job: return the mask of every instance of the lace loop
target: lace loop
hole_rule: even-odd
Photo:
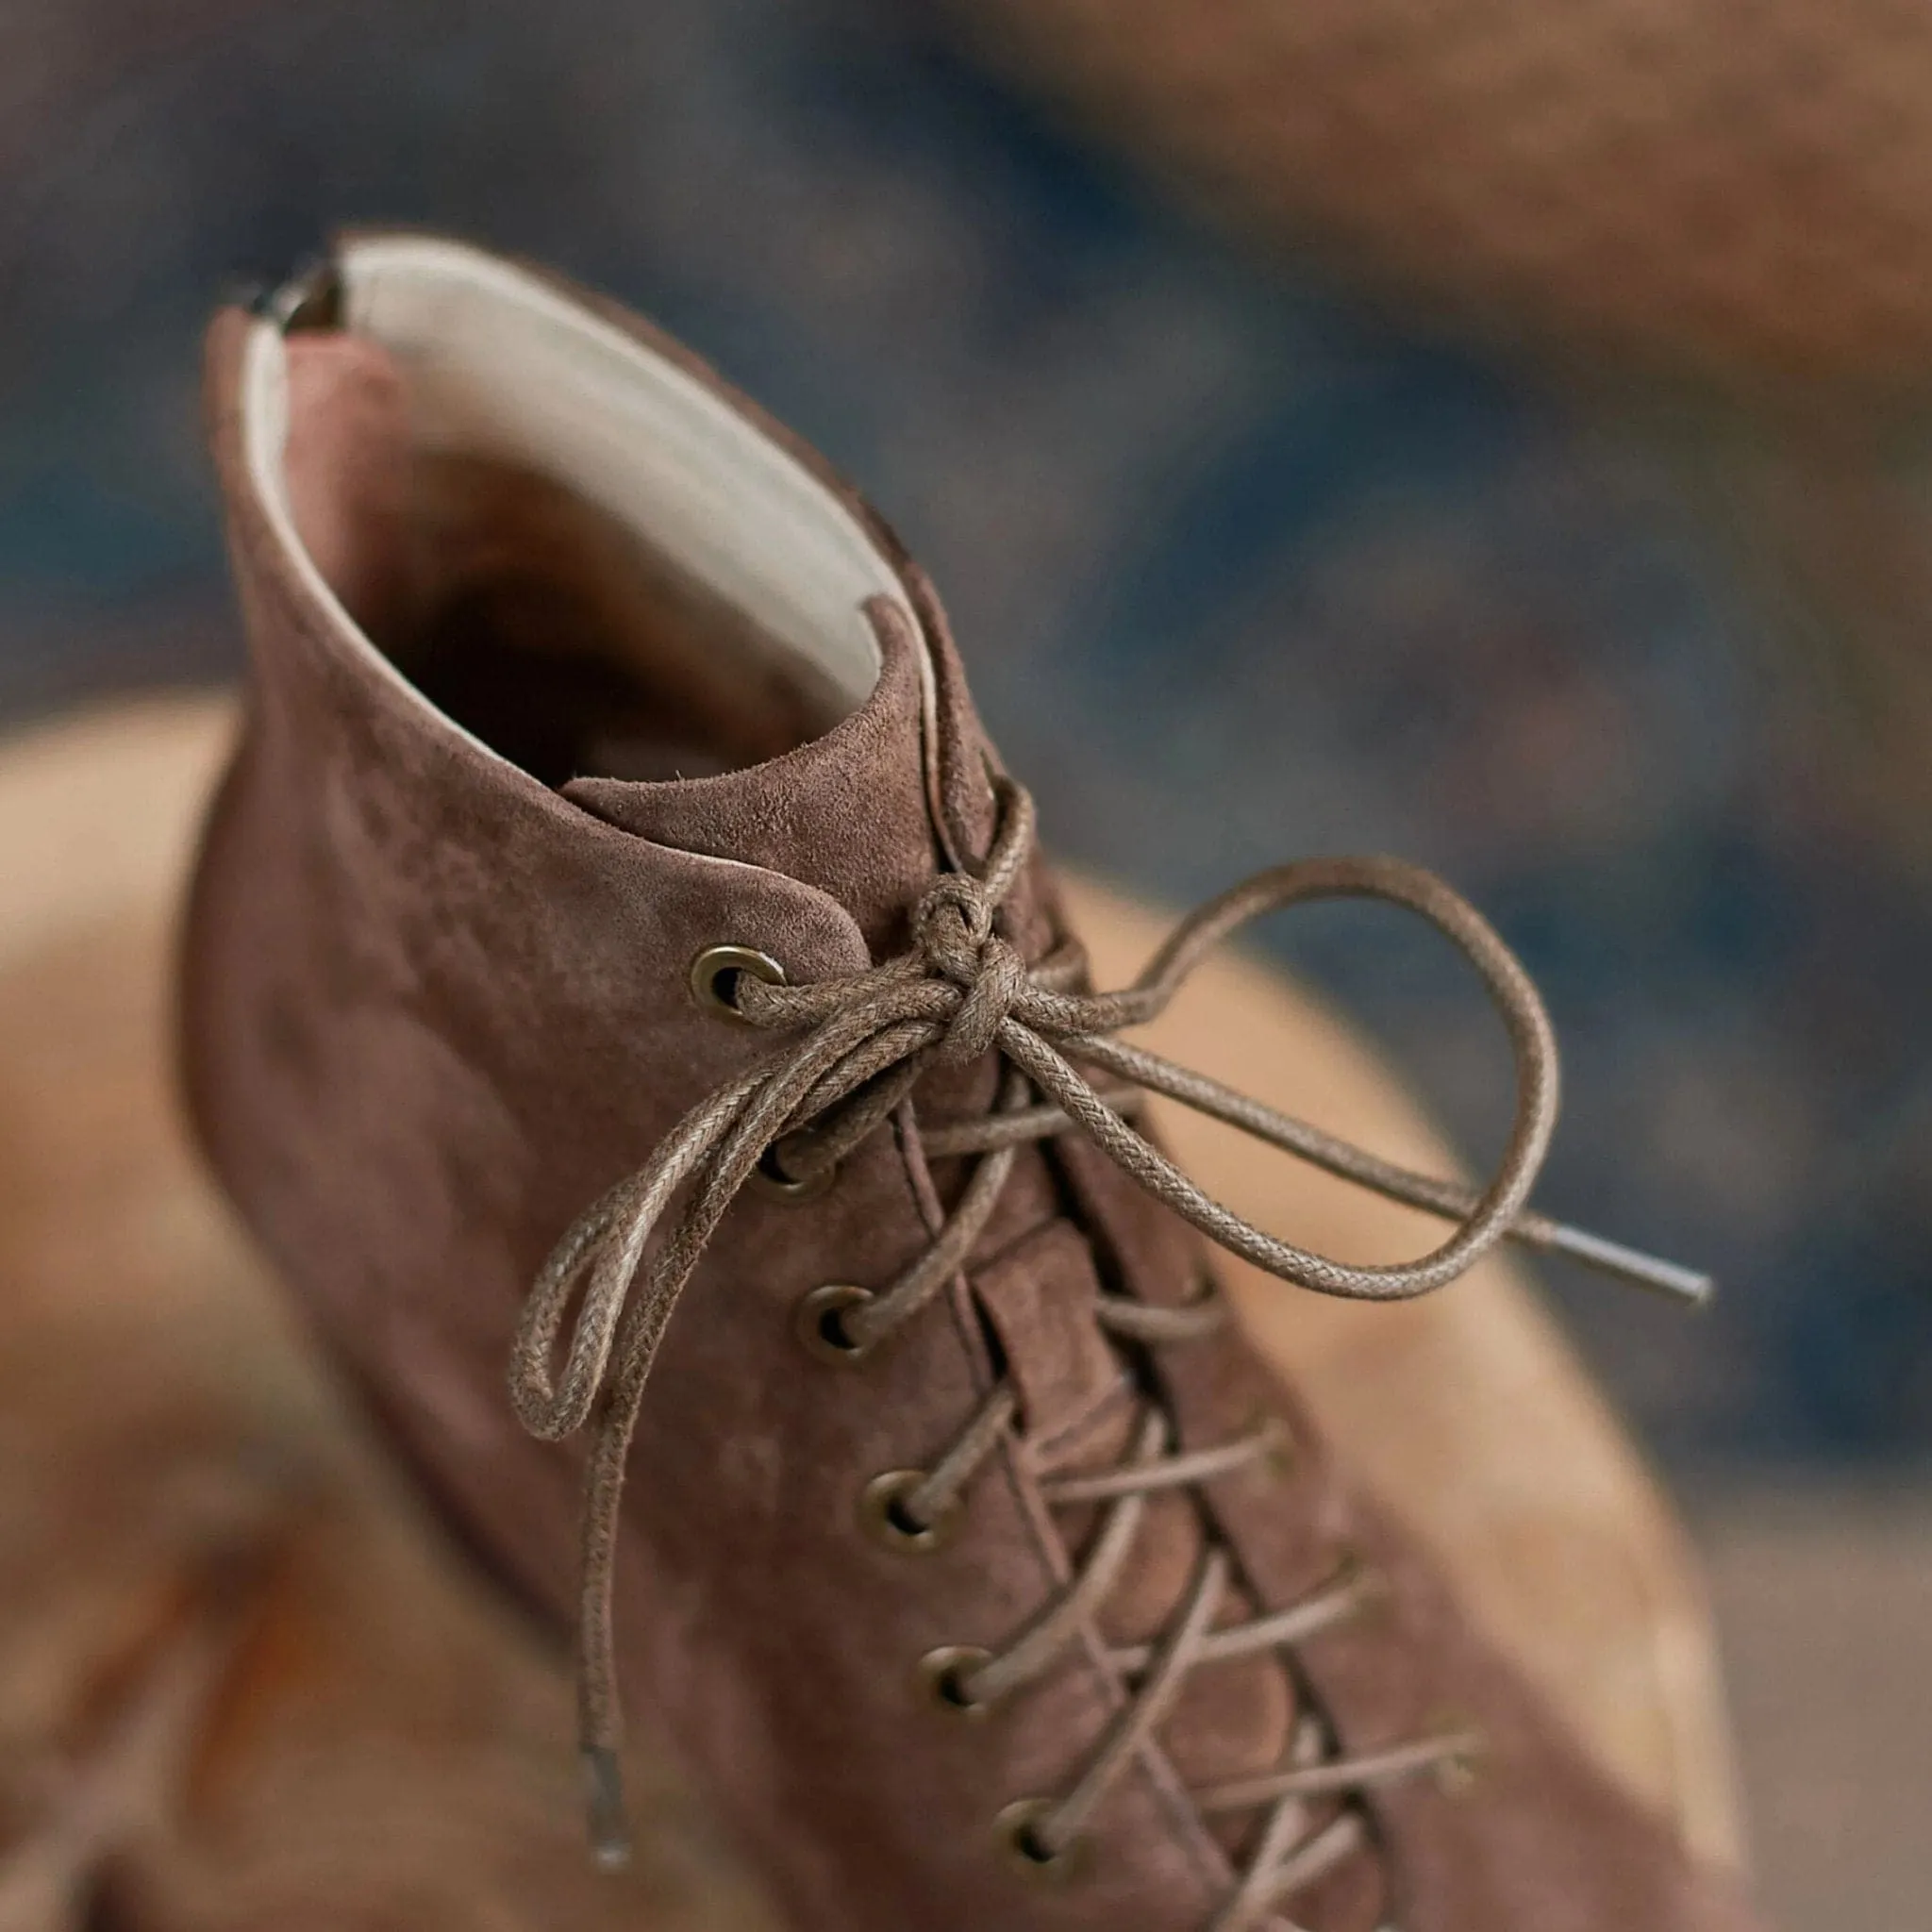
[[[752,1027],[800,1036],[789,1047],[721,1086],[675,1124],[642,1168],[607,1191],[561,1238],[528,1292],[511,1359],[510,1397],[525,1428],[552,1441],[588,1426],[577,1642],[581,1743],[593,1773],[599,1857],[621,1852],[616,1769],[623,1730],[615,1677],[611,1603],[625,1460],[655,1356],[678,1302],[729,1205],[781,1141],[785,1173],[801,1181],[825,1174],[900,1107],[930,1065],[970,1063],[996,1052],[1006,1064],[993,1108],[982,1121],[938,1126],[932,1147],[976,1159],[944,1226],[899,1280],[853,1311],[850,1332],[868,1350],[910,1318],[965,1266],[1024,1142],[1076,1131],[1214,1242],[1284,1281],[1346,1299],[1396,1300],[1429,1292],[1462,1273],[1507,1236],[1567,1251],[1609,1272],[1693,1299],[1709,1290],[1706,1279],[1527,1212],[1526,1200],[1555,1128],[1559,1087],[1556,1041],[1529,977],[1480,914],[1433,875],[1389,858],[1309,860],[1258,874],[1185,917],[1130,987],[1089,992],[1078,949],[1063,945],[1032,969],[999,928],[999,911],[1033,848],[1034,807],[1022,787],[997,780],[998,829],[982,874],[944,874],[918,903],[908,953],[861,972],[798,986],[741,974],[733,1006]],[[1113,1035],[1158,1017],[1199,962],[1240,926],[1268,911],[1339,897],[1381,899],[1419,913],[1473,960],[1504,1021],[1515,1057],[1518,1105],[1498,1170],[1480,1191],[1411,1173]],[[1417,1260],[1376,1268],[1342,1263],[1269,1235],[1200,1189],[1128,1122],[1141,1092],[1156,1092],[1362,1185],[1455,1222],[1449,1237]],[[973,1696],[998,1697],[1052,1664],[1125,1563],[1149,1490],[1202,1483],[1254,1457],[1254,1443],[1176,1457],[1155,1413],[1124,1470],[1062,1486],[1065,1499],[1101,1502],[1108,1521],[1081,1574],[1007,1653],[973,1671]],[[1192,1666],[1207,1656],[1260,1648],[1310,1623],[1280,1612],[1234,1632],[1209,1632],[1225,1577],[1218,1557],[1208,1560],[1179,1625],[1145,1657],[1148,1674],[1074,1792],[1043,1814],[1056,1840],[1077,1832]],[[998,1389],[921,1488],[921,1507],[951,1509],[1014,1421],[1012,1395]],[[1240,1924],[1344,1841],[1324,1831],[1324,1850],[1285,1840],[1278,1870],[1248,1874],[1220,1924]],[[1124,1302],[1104,1318],[1115,1333],[1153,1346],[1202,1333],[1216,1318],[1196,1308],[1133,1312]],[[1367,1765],[1254,1785],[1279,1805],[1261,1840],[1274,1844],[1299,1792],[1374,1782]]]

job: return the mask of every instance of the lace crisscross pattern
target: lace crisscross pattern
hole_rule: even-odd
[[[1131,987],[1087,992],[1083,958],[1069,945],[1030,965],[1000,929],[999,912],[1032,852],[1036,817],[1026,791],[997,779],[998,831],[981,874],[942,874],[917,905],[908,952],[863,972],[797,986],[740,972],[730,991],[738,1016],[791,1043],[709,1094],[673,1127],[647,1162],[593,1204],[560,1240],[528,1295],[512,1360],[511,1395],[525,1427],[549,1441],[588,1426],[577,1642],[581,1740],[591,1777],[592,1839],[601,1858],[622,1860],[625,1839],[617,1768],[622,1734],[610,1613],[625,1457],[658,1343],[724,1213],[757,1174],[808,1191],[890,1118],[929,1069],[998,1056],[1004,1069],[985,1115],[921,1126],[925,1155],[974,1162],[943,1225],[897,1280],[876,1291],[846,1286],[809,1311],[819,1343],[861,1358],[927,1306],[966,1265],[1024,1145],[1071,1133],[1085,1135],[1134,1180],[1221,1246],[1288,1283],[1352,1300],[1406,1300],[1452,1281],[1505,1238],[1571,1255],[1602,1270],[1690,1301],[1709,1291],[1707,1278],[1550,1220],[1526,1207],[1558,1109],[1557,1051],[1541,1002],[1524,970],[1482,917],[1433,874],[1386,858],[1307,860],[1260,873],[1185,917]],[[1481,1190],[1414,1174],[1115,1036],[1157,1017],[1201,959],[1239,926],[1267,911],[1338,896],[1385,900],[1419,913],[1474,962],[1504,1020],[1516,1057],[1516,1115],[1496,1174]],[[1285,1651],[1360,1610],[1375,1580],[1345,1566],[1307,1601],[1226,1624],[1234,1564],[1211,1531],[1174,1617],[1155,1642],[1116,1650],[1112,1664],[1132,1689],[1065,1793],[1008,1807],[1002,1826],[1018,1856],[1046,1869],[1070,1858],[1112,1790],[1172,1710],[1191,1670],[1211,1660]],[[1281,1450],[1275,1424],[1218,1445],[1182,1450],[1158,1399],[1146,1394],[1125,1461],[1114,1469],[1045,1480],[1048,1506],[1099,1511],[1076,1573],[1004,1652],[949,1652],[936,1690],[963,1709],[995,1705],[1055,1668],[1123,1575],[1150,1495],[1210,1483]],[[1442,1243],[1416,1260],[1389,1266],[1350,1266],[1268,1235],[1202,1191],[1131,1124],[1145,1095],[1161,1094],[1455,1225]],[[1261,1819],[1252,1853],[1208,1932],[1257,1928],[1364,1840],[1363,1795],[1380,1785],[1466,1760],[1480,1740],[1458,1728],[1350,1757],[1315,1714],[1303,1713],[1279,1769],[1192,1792],[1204,1817],[1244,1811]],[[1016,1425],[1019,1398],[1002,1379],[930,1470],[887,1472],[866,1492],[881,1532],[915,1549],[947,1534],[974,1478]],[[1214,1295],[1169,1307],[1103,1291],[1095,1317],[1121,1344],[1159,1350],[1208,1334],[1227,1316]],[[1312,1829],[1310,1800],[1342,1800]]]

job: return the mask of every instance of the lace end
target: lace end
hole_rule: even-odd
[[[582,1752],[587,1790],[587,1820],[591,1855],[599,1870],[615,1873],[626,1869],[631,1859],[631,1844],[625,1802],[621,1766],[616,1753],[606,1746],[585,1745]]]
[[[1553,1224],[1545,1244],[1550,1251],[1561,1254],[1588,1267],[1692,1307],[1706,1307],[1716,1294],[1716,1283],[1711,1276],[1561,1224]]]

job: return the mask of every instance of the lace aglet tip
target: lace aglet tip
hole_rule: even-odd
[[[1710,1274],[1645,1257],[1645,1267],[1624,1270],[1624,1278],[1641,1289],[1674,1302],[1687,1310],[1701,1310],[1710,1304],[1717,1292],[1717,1283]]]
[[[1573,1227],[1556,1224],[1548,1241],[1549,1247],[1586,1266],[1690,1308],[1704,1307],[1714,1298],[1718,1287],[1712,1276]]]
[[[620,1763],[616,1753],[608,1747],[588,1745],[582,1750],[587,1790],[587,1823],[591,1856],[599,1870],[615,1873],[628,1868],[632,1855]]]
[[[1705,1274],[1693,1274],[1687,1276],[1685,1283],[1676,1291],[1677,1298],[1693,1309],[1704,1309],[1715,1299],[1719,1287],[1714,1277]]]

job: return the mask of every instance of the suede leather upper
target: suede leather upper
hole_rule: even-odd
[[[1470,1631],[1411,1545],[1343,1483],[1290,1395],[1233,1332],[1124,1359],[1091,1316],[1097,1283],[1157,1304],[1191,1297],[1207,1265],[1198,1239],[1076,1136],[1023,1154],[971,1268],[876,1354],[846,1367],[808,1355],[792,1332],[799,1297],[827,1281],[882,1286],[931,1240],[966,1163],[926,1163],[918,1118],[986,1106],[993,1066],[932,1080],[808,1202],[747,1193],[735,1204],[664,1343],[631,1456],[618,1603],[626,1687],[662,1724],[800,1926],[841,1932],[1209,1932],[1254,1821],[1209,1827],[1187,1789],[1278,1765],[1299,1701],[1310,1697],[1353,1754],[1405,1741],[1451,1721],[1478,1724],[1489,1746],[1467,1790],[1420,1776],[1368,1798],[1375,1840],[1267,1924],[1326,1932],[1749,1932],[1729,1881],[1691,1868],[1671,1836],[1591,1769],[1516,1675]],[[575,1585],[576,1457],[522,1435],[503,1386],[523,1292],[558,1234],[710,1089],[772,1052],[772,1041],[699,1010],[687,983],[692,957],[718,941],[755,945],[808,982],[900,951],[908,910],[941,866],[975,860],[991,826],[987,747],[935,600],[875,519],[858,508],[920,621],[873,606],[884,669],[867,703],[825,735],[758,766],[680,783],[580,778],[555,791],[476,743],[391,671],[292,567],[242,458],[239,366],[253,322],[229,310],[209,334],[209,406],[252,658],[246,733],[213,815],[191,909],[184,986],[186,1066],[194,1119],[224,1181],[408,1457],[464,1532],[531,1601],[560,1612]],[[1100,1815],[1089,1869],[1063,1886],[1029,1883],[993,1835],[1002,1806],[1068,1789],[1124,1698],[1106,1646],[1158,1639],[1209,1537],[1232,1547],[1245,1609],[1296,1603],[1354,1561],[1391,1581],[1377,1613],[1275,1657],[1206,1666]],[[1008,1643],[1065,1582],[1089,1524],[1041,1500],[1046,1471],[1108,1468],[1124,1453],[1135,1376],[1151,1382],[1188,1448],[1225,1441],[1265,1413],[1289,1419],[1291,1461],[1149,1502],[1135,1563],[1083,1644],[1049,1676],[981,1720],[942,1711],[918,1670],[936,1645]],[[856,1500],[880,1471],[930,1466],[1006,1366],[1022,1410],[944,1549],[913,1557],[866,1537]],[[1038,867],[1008,911],[1014,942],[1037,955],[1059,930],[1050,878]]]

